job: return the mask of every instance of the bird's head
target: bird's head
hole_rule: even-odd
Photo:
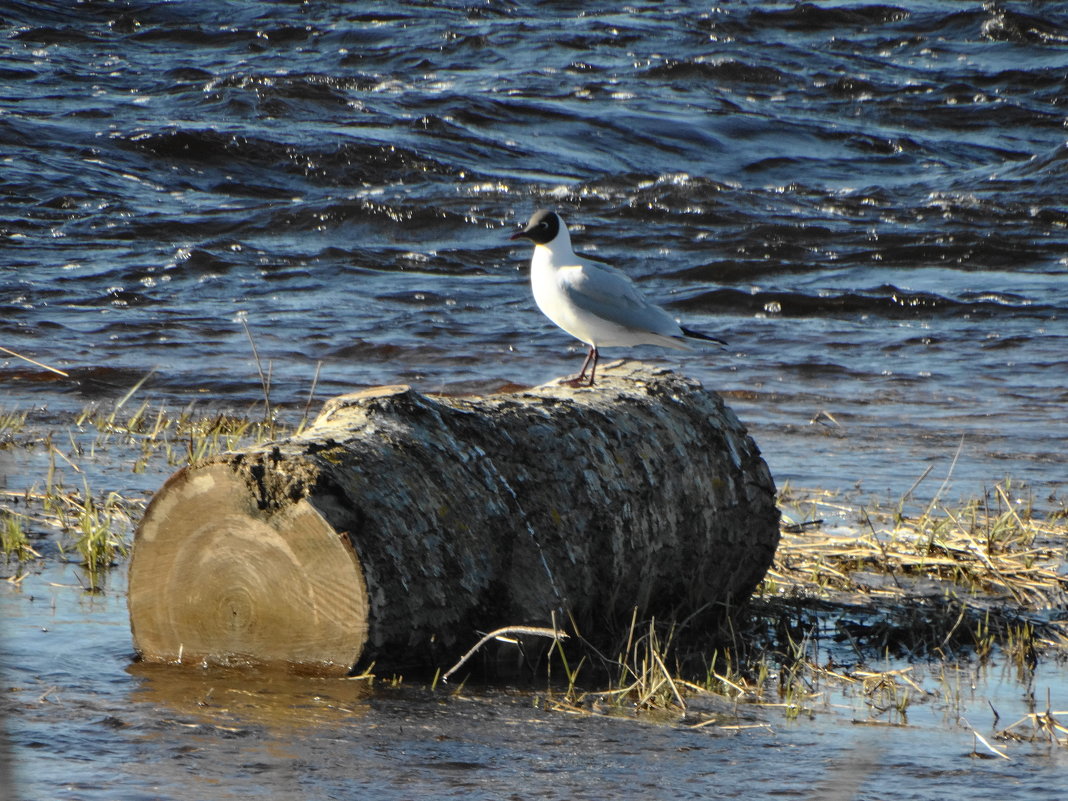
[[[564,224],[559,215],[552,211],[546,210],[539,210],[534,213],[524,228],[511,236],[511,240],[528,239],[535,244],[546,245],[557,237]]]

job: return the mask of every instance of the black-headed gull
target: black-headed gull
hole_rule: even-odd
[[[539,210],[534,213],[525,227],[510,238],[531,240],[535,246],[531,262],[531,285],[537,305],[546,316],[562,329],[590,347],[580,373],[564,382],[576,386],[581,386],[590,368],[588,385],[593,386],[600,347],[657,345],[686,350],[693,350],[687,339],[699,339],[726,345],[721,340],[681,326],[668,312],[645,299],[630,278],[609,265],[584,258],[574,253],[567,227],[560,215],[550,210]]]

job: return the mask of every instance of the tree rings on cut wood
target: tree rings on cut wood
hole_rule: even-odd
[[[682,619],[700,611],[734,609],[746,600],[772,561],[779,534],[774,484],[755,444],[719,396],[675,374],[635,362],[606,367],[594,388],[573,388],[554,383],[526,391],[477,397],[428,397],[404,387],[382,387],[331,399],[311,426],[292,438],[209,459],[176,472],[156,494],[136,534],[130,574],[129,606],[135,647],[143,659],[156,662],[279,663],[315,672],[346,673],[360,660],[382,667],[445,666],[484,632],[507,626],[575,625],[586,639],[612,640],[628,627],[635,607],[640,615]]]
[[[131,566],[129,603],[133,636],[137,649],[149,659],[182,662],[248,662],[302,666],[314,672],[346,673],[358,659],[367,637],[368,597],[362,571],[351,547],[305,498],[275,509],[261,505],[261,488],[226,463],[209,463],[173,474],[157,495],[138,530]]]

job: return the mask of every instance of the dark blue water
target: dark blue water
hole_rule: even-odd
[[[0,358],[0,408],[30,410],[30,428],[63,431],[87,402],[115,400],[151,372],[136,398],[158,404],[248,410],[264,396],[244,323],[272,377],[271,399],[283,415],[298,416],[314,384],[317,399],[366,385],[408,382],[425,391],[490,391],[508,384],[536,384],[577,370],[583,349],[539,315],[525,281],[529,250],[507,237],[537,207],[557,208],[572,225],[576,247],[619,265],[689,325],[729,340],[728,352],[618,351],[670,365],[724,393],[759,442],[778,481],[894,498],[932,467],[918,494],[933,495],[955,462],[947,493],[967,496],[1006,476],[1029,483],[1039,506],[1064,503],[1068,441],[1068,3],[921,2],[900,4],[517,2],[53,2],[5,0],[0,5],[0,345],[71,373],[66,379],[11,357]],[[365,695],[348,684],[264,686],[216,675],[145,674],[132,666],[120,568],[102,596],[84,595],[70,569],[56,566],[0,593],[6,625],[2,710],[16,751],[18,791],[0,774],[0,793],[29,798],[237,798],[260,786],[273,798],[432,797],[831,797],[836,773],[866,798],[1061,797],[1062,751],[1028,743],[1009,747],[1013,761],[973,759],[973,728],[991,736],[990,714],[972,676],[943,679],[964,687],[963,709],[921,704],[908,727],[857,737],[857,698],[811,722],[740,731],[655,727],[544,712],[530,696],[434,696],[415,686]],[[0,449],[0,487],[16,491],[44,483],[48,450]],[[102,456],[81,461],[95,489],[127,491],[152,477],[123,475]],[[1063,706],[1064,674],[1046,663],[1033,691]],[[997,702],[1004,716],[1024,714],[1022,689],[1010,686]]]
[[[666,362],[724,393],[755,434],[780,482],[898,495],[930,465],[934,491],[964,438],[951,486],[964,496],[1008,475],[1032,484],[1039,499],[1068,485],[1063,453],[1068,445],[1068,208],[1063,191],[1068,165],[1068,4],[930,2],[892,5],[581,3],[6,2],[0,11],[0,344],[72,373],[64,380],[9,357],[0,361],[0,406],[62,411],[122,393],[153,369],[141,395],[154,402],[245,407],[263,397],[243,319],[271,370],[275,404],[302,409],[318,369],[317,398],[371,384],[408,382],[426,391],[487,391],[509,382],[532,385],[578,369],[582,349],[538,314],[524,280],[529,248],[508,242],[508,234],[537,207],[555,207],[572,223],[576,247],[620,265],[686,323],[729,340],[730,351],[680,355],[651,348],[613,353]]]

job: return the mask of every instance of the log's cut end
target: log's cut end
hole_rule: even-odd
[[[343,675],[353,667],[367,639],[368,598],[363,572],[347,538],[338,534],[304,498],[278,506],[264,498],[264,488],[246,466],[215,463],[185,468],[172,476],[149,506],[137,532],[129,579],[129,606],[134,646],[143,661],[202,664],[276,663],[294,670]]]

